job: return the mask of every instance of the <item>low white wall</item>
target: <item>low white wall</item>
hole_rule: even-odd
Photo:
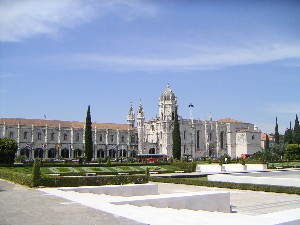
[[[265,164],[247,164],[247,170],[250,171],[260,171],[267,170],[267,165]]]
[[[217,164],[208,164],[202,165],[204,164],[200,164],[196,166],[196,172],[225,172],[223,171],[229,172],[233,172],[252,171],[260,171],[267,170],[267,165],[265,164],[248,164],[244,165],[240,164],[224,164],[221,166]]]
[[[207,164],[209,165],[205,164],[207,165],[197,165],[196,168],[196,172],[220,172],[225,171],[225,167],[223,166],[217,165],[219,164]]]
[[[64,188],[59,190],[70,191],[75,191],[81,193],[85,193],[102,194],[114,196],[122,196],[126,197],[135,196],[154,195],[158,195],[158,185],[156,184],[130,184],[126,185],[114,185],[100,186],[88,187],[68,188]]]
[[[281,186],[285,186],[300,187],[300,179],[288,178],[283,178],[267,177],[263,177],[243,176],[237,176],[225,174],[216,174],[214,175],[208,175],[208,180],[210,181],[225,182],[238,183],[257,184],[276,185]]]
[[[226,167],[225,168],[226,172],[233,172],[246,171],[247,169],[247,165],[237,164],[224,164],[222,165]]]
[[[147,206],[159,208],[165,208],[184,209],[195,210],[214,211],[230,213],[230,192],[197,192],[195,193],[181,193],[160,195],[151,197],[152,196],[146,196],[133,199],[134,200],[113,202],[111,203],[118,205],[123,205],[128,204],[140,207],[143,206]]]

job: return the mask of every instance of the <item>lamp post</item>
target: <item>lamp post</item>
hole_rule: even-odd
[[[193,138],[194,128],[193,119],[192,112],[192,108],[194,108],[194,106],[191,102],[188,107],[189,107],[190,111],[190,117],[191,123],[190,121],[191,127],[191,157],[193,154],[192,155],[193,148]]]

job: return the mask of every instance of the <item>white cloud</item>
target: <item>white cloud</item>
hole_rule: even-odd
[[[66,28],[71,29],[79,25],[90,22],[93,18],[102,16],[108,13],[116,13],[124,19],[129,20],[133,19],[137,16],[151,16],[156,14],[156,8],[134,0],[123,1],[111,0],[103,0],[99,1],[93,0],[10,0],[6,0],[0,2],[0,41],[7,42],[21,41],[27,38],[42,34],[54,36],[62,29]]]
[[[300,43],[292,44],[261,44],[252,46],[240,47],[228,47],[216,48],[210,47],[204,48],[200,48],[195,45],[192,51],[190,45],[187,49],[180,48],[181,55],[174,53],[172,57],[173,47],[169,45],[169,50],[153,53],[149,56],[145,53],[121,55],[112,55],[81,53],[62,56],[70,62],[76,62],[78,66],[91,68],[92,67],[102,69],[125,70],[138,70],[145,71],[166,70],[171,71],[194,70],[201,70],[216,69],[229,66],[240,65],[258,64],[263,63],[283,60],[293,58],[300,58]],[[179,42],[176,46],[182,46]]]

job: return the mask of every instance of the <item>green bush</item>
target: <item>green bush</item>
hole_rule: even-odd
[[[40,160],[37,158],[36,158],[33,165],[32,183],[33,188],[34,187],[37,187],[39,184],[41,178],[40,165]]]
[[[17,152],[18,147],[16,141],[12,139],[6,138],[0,138],[0,164],[13,164],[14,162],[15,157],[15,153]]]
[[[246,190],[260,191],[281,193],[294,194],[300,195],[300,188],[296,187],[277,186],[269,185],[247,184],[234,183],[222,182],[216,182],[200,179],[202,178],[168,178],[150,177],[149,180],[153,182],[173,183],[178,184],[182,184],[200,186],[214,187],[223,188],[235,189]]]
[[[1,168],[0,171],[0,178],[6,180],[11,181],[11,182],[27,186],[31,187],[32,185],[32,175],[30,174],[26,174],[12,171],[9,169],[5,168]]]
[[[174,161],[172,164],[172,166],[174,166],[178,167],[183,170],[189,172],[195,172],[197,164],[197,162],[192,162],[178,161]]]
[[[300,160],[300,145],[296,144],[288,144],[286,147],[284,157],[287,160]]]
[[[40,185],[48,187],[67,187],[88,186],[94,186],[111,185],[115,185],[132,184],[130,183],[139,184],[148,183],[149,176],[140,175],[126,176],[121,175],[119,176],[95,176],[87,177],[83,176],[79,177],[54,177],[46,176],[41,178],[41,180]]]

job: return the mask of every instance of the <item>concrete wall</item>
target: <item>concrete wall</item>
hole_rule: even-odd
[[[230,211],[230,192],[197,192],[195,193],[183,193],[169,194],[154,196],[153,197],[149,196],[140,197],[137,199],[126,201],[121,200],[117,202],[112,202],[113,204],[120,205],[124,205],[128,204],[140,207],[147,206],[159,208],[166,208],[183,209],[196,210],[213,211],[229,213]]]
[[[89,187],[69,188],[63,188],[59,190],[70,191],[75,191],[81,193],[86,193],[101,194],[115,196],[122,196],[126,197],[135,196],[154,195],[158,195],[158,185],[156,184],[130,184],[126,185],[111,185],[105,186]]]

